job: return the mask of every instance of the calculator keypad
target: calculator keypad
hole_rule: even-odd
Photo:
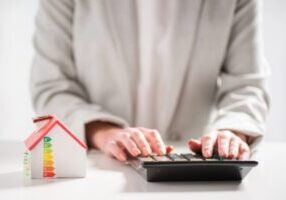
[[[166,154],[167,155],[159,156],[154,154],[146,157],[141,157],[130,159],[127,163],[132,167],[148,181],[210,181],[237,180],[241,180],[248,172],[250,168],[255,166],[259,163],[256,161],[241,161],[229,159],[222,158],[216,155],[215,155],[210,158],[203,158],[203,156],[189,153],[184,153],[180,154],[176,153]]]
[[[215,155],[213,157],[209,158],[205,158],[200,155],[193,154],[189,153],[181,154],[171,153],[173,154],[162,155],[164,156],[158,156],[154,155],[146,157],[138,157],[138,160],[142,162],[187,162],[204,161],[222,161],[226,160],[219,156]]]

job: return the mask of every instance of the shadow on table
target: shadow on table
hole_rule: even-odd
[[[22,171],[14,171],[12,172],[0,173],[0,190],[17,188],[26,187],[35,187],[49,184],[62,182],[70,180],[73,180],[71,179],[34,179],[24,178],[23,175]]]
[[[95,156],[96,158],[89,159],[97,163],[91,164],[99,169],[121,172],[124,174],[126,180],[126,184],[123,192],[197,192],[228,191],[234,191],[243,190],[244,188],[243,184],[240,182],[225,181],[221,182],[187,182],[189,181],[183,182],[148,182],[135,171],[131,167],[127,166],[120,162],[114,159],[108,158],[107,156],[100,154],[95,155],[91,155],[91,157]]]

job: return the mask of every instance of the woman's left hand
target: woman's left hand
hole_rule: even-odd
[[[212,157],[213,154],[217,154],[222,157],[227,158],[234,159],[245,160],[249,159],[250,155],[250,149],[246,141],[247,141],[247,137],[245,135],[237,133],[227,130],[220,130],[222,131],[217,131],[207,134],[203,136],[198,140],[192,139],[190,139],[188,143],[191,150],[197,153],[201,153],[204,157],[208,158]]]

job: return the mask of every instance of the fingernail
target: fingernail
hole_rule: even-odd
[[[188,145],[191,146],[193,142],[191,138],[188,142]]]
[[[211,153],[209,148],[205,148],[204,151],[203,149],[205,157],[210,157],[211,155]]]
[[[175,148],[171,145],[168,145],[166,148],[166,154],[170,154],[174,149]]]
[[[161,146],[158,148],[160,149],[160,153],[161,155],[165,155],[166,153],[166,148]]]
[[[120,160],[125,161],[126,159],[126,157],[124,155],[120,153],[119,156]]]
[[[151,148],[150,147],[149,145],[148,147],[146,147],[148,154],[151,154],[152,152]]]
[[[224,157],[225,153],[221,150],[220,149],[218,153],[220,154],[218,155]]]
[[[134,149],[133,147],[131,151],[133,155],[134,156],[136,156],[142,153],[138,150],[138,149],[134,147]]]
[[[229,153],[234,156],[237,155],[237,151],[235,150],[233,150]]]
[[[223,154],[226,159],[229,155],[228,152],[224,152]]]
[[[208,152],[209,157],[213,156],[212,155],[212,151],[210,149]]]
[[[154,153],[161,156],[164,155],[163,150],[162,152],[161,148],[160,148]]]
[[[146,147],[143,147],[143,154],[146,156],[150,154],[151,154],[151,151],[149,154],[149,152]]]

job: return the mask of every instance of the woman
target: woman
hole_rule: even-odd
[[[164,141],[169,140],[196,138],[189,141],[190,148],[206,157],[210,157],[215,153],[227,158],[248,159],[251,152],[250,147],[261,139],[264,131],[265,118],[268,108],[268,98],[265,89],[265,80],[268,74],[268,69],[263,57],[259,32],[259,9],[258,0],[178,1],[170,1],[96,0],[79,1],[75,0],[42,0],[36,21],[35,45],[36,53],[32,69],[31,87],[34,106],[39,114],[52,113],[57,115],[62,119],[79,135],[86,138],[90,146],[99,149],[121,161],[125,160],[130,156],[148,155],[154,153],[161,155],[166,153]]]

